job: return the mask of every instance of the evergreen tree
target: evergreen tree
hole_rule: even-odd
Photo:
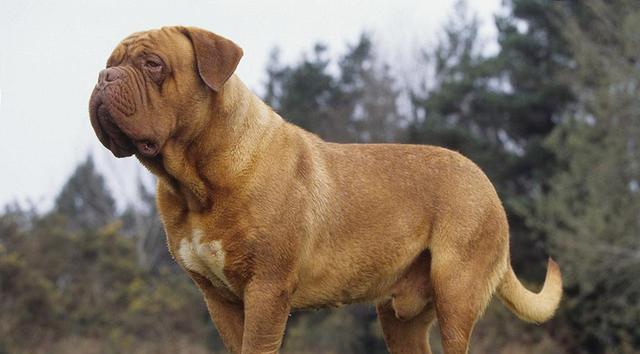
[[[340,97],[336,101],[339,111],[335,114],[341,114],[348,118],[348,128],[351,133],[351,140],[359,142],[396,142],[403,138],[403,119],[398,110],[398,100],[400,93],[396,86],[388,65],[379,61],[375,52],[375,47],[370,36],[363,32],[355,45],[349,46],[346,53],[339,61],[340,76],[338,80]]]
[[[96,169],[92,158],[89,155],[84,162],[77,166],[75,170],[58,195],[55,200],[54,210],[67,218],[69,222],[69,227],[73,229],[94,229],[109,223],[116,217],[116,206],[114,200],[106,186],[104,178]]]
[[[414,123],[411,128],[411,141],[445,146],[460,151],[479,164],[495,184],[508,212],[512,238],[512,260],[519,273],[542,272],[544,267],[530,267],[532,263],[543,264],[546,257],[545,234],[538,232],[527,224],[527,217],[531,212],[536,198],[547,188],[546,183],[555,166],[552,154],[545,148],[543,141],[558,122],[564,109],[574,100],[566,83],[559,79],[566,72],[569,55],[556,18],[557,11],[552,1],[536,0],[506,0],[507,14],[496,18],[499,49],[496,55],[484,56],[477,36],[479,24],[476,18],[469,14],[464,0],[457,3],[456,14],[445,28],[445,34],[434,51],[426,55],[436,72],[433,83],[413,92],[414,112]]]
[[[167,249],[166,236],[159,215],[157,207],[154,189],[148,188],[139,178],[138,187],[139,205],[129,205],[122,215],[123,225],[123,231],[134,239],[136,247],[136,257],[139,266],[147,271],[159,272],[162,268],[169,268],[178,270]]]
[[[266,102],[272,106],[281,116],[293,123],[305,129],[313,132],[327,139],[336,140],[341,140],[345,139],[344,129],[340,123],[341,117],[334,114],[334,101],[337,95],[338,86],[335,79],[329,72],[330,61],[327,57],[327,49],[325,45],[319,43],[314,46],[312,58],[304,56],[301,62],[293,66],[279,66],[277,51],[272,53],[268,69],[269,80],[267,86]]]
[[[430,65],[433,70],[418,89],[411,92],[414,120],[410,128],[410,142],[423,143],[447,147],[461,152],[483,167],[493,181],[501,182],[507,178],[507,172],[504,168],[506,162],[512,158],[505,150],[500,137],[506,135],[501,128],[500,115],[496,114],[494,107],[501,100],[499,87],[492,88],[489,84],[494,68],[493,63],[482,55],[482,47],[478,38],[479,24],[477,18],[468,12],[465,2],[458,2],[453,17],[449,19],[445,26],[441,37],[434,49],[424,52],[425,67]]]
[[[93,211],[88,214],[78,213],[77,203],[74,209],[53,210],[43,215],[33,211],[24,211],[18,208],[8,208],[0,217],[0,353],[7,353],[150,353],[174,353],[178,352],[201,353],[222,348],[222,344],[210,321],[201,295],[185,275],[161,267],[152,272],[139,264],[137,240],[122,233],[121,229],[122,221],[116,216],[107,223],[101,218],[86,218],[101,213]],[[71,176],[60,195],[72,197],[71,186],[83,185],[79,176],[89,176],[91,181],[101,180],[93,167],[86,162],[77,168],[78,173]],[[60,196],[58,205],[66,208],[65,198]],[[79,195],[91,195],[80,189]]]
[[[550,190],[538,201],[536,217],[538,227],[548,234],[556,255],[562,266],[566,289],[566,300],[559,315],[567,327],[558,334],[572,353],[636,353],[640,348],[640,330],[637,325],[640,317],[640,232],[640,105],[640,50],[638,46],[638,34],[640,30],[640,3],[625,0],[607,3],[590,0],[581,5],[579,15],[567,8],[563,18],[566,38],[574,55],[576,67],[572,82],[579,102],[547,140],[547,145],[554,153],[561,166],[550,181]]]
[[[346,52],[337,63],[338,73],[332,73],[330,69],[331,63],[326,54],[327,48],[321,44],[315,44],[312,58],[303,57],[302,61],[294,65],[282,66],[279,60],[278,50],[273,51],[267,68],[268,80],[266,84],[265,101],[286,119],[330,141],[345,142],[386,142],[397,140],[401,135],[402,128],[400,123],[402,119],[398,111],[397,104],[399,93],[389,71],[389,67],[378,60],[370,37],[366,34],[362,34],[356,44],[349,47]]]

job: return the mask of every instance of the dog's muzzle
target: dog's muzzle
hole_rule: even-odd
[[[126,72],[119,68],[108,68],[101,71],[90,100],[90,118],[92,126],[101,143],[117,157],[128,157],[137,152],[147,157],[152,157],[158,154],[159,146],[153,140],[141,137],[133,133],[131,128],[136,110],[136,106],[131,90],[128,85]]]

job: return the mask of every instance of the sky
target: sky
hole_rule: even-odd
[[[419,49],[431,44],[453,8],[454,0],[369,0],[365,1],[303,0],[260,1],[174,0],[113,0],[107,1],[75,0],[56,1],[14,0],[0,0],[0,206],[13,202],[32,205],[42,210],[51,206],[56,195],[77,164],[91,154],[107,180],[109,187],[119,201],[123,202],[135,195],[135,178],[149,179],[148,173],[139,166],[135,158],[116,159],[99,143],[90,126],[87,109],[89,97],[98,75],[110,53],[120,40],[133,32],[170,25],[185,25],[202,27],[231,39],[243,48],[245,54],[235,73],[255,92],[262,93],[269,52],[279,46],[283,63],[295,62],[319,40],[328,45],[332,56],[337,56],[345,50],[347,44],[355,42],[362,31],[370,32],[382,55],[392,66],[399,61],[410,62]],[[469,5],[483,22],[481,37],[492,38],[495,34],[492,15],[500,9],[501,0],[470,0]]]

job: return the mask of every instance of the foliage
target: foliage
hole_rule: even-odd
[[[68,226],[74,229],[92,229],[100,227],[113,220],[116,213],[115,201],[106,188],[103,176],[97,173],[95,166],[91,157],[89,155],[84,163],[79,164],[76,169],[58,195],[55,200],[55,209],[60,214],[66,216],[68,222]]]
[[[69,221],[69,216],[56,210],[43,215],[12,208],[0,216],[0,311],[0,352],[17,353],[74,353],[78,349],[72,344],[85,345],[93,351],[102,353],[179,351],[180,346],[196,351],[205,350],[196,345],[183,346],[188,342],[220,348],[220,342],[216,340],[200,294],[187,278],[173,268],[163,266],[152,272],[138,265],[134,239],[121,232],[121,223],[117,219],[101,227],[76,229],[78,223]],[[69,180],[78,186],[94,187],[75,175]],[[77,193],[85,196],[87,192],[80,188]],[[99,195],[109,196],[106,191],[97,191]],[[92,175],[81,174],[92,180]]]
[[[268,76],[265,99],[275,110],[288,120],[329,140],[340,142],[354,141],[361,142],[386,142],[399,140],[400,136],[402,117],[399,113],[398,106],[399,91],[396,87],[388,66],[377,59],[372,39],[366,34],[362,34],[356,44],[349,47],[346,53],[337,61],[338,73],[334,74],[330,69],[332,63],[327,57],[327,47],[319,43],[314,46],[312,58],[305,56],[295,65],[282,66],[279,62],[278,50],[273,51],[267,70]]]
[[[531,212],[536,196],[546,188],[546,183],[555,166],[553,156],[543,144],[544,138],[552,131],[564,109],[573,99],[569,86],[558,78],[567,70],[567,53],[563,37],[558,25],[552,20],[557,14],[552,2],[536,0],[514,0],[505,2],[509,14],[496,17],[499,50],[495,54],[485,55],[478,36],[479,26],[478,20],[468,12],[464,1],[457,2],[457,11],[444,28],[443,35],[434,49],[424,54],[426,62],[434,67],[434,74],[421,90],[413,90],[414,122],[411,127],[411,141],[445,146],[461,152],[480,165],[495,184],[509,215],[513,246],[513,262],[519,274],[539,276],[544,267],[530,267],[531,263],[543,265],[546,258],[545,233],[527,226],[526,219]]]
[[[640,315],[640,245],[640,223],[637,215],[640,210],[640,149],[638,142],[640,135],[640,71],[638,65],[640,58],[637,34],[640,29],[640,4],[630,1],[606,3],[586,0],[581,17],[574,17],[565,12],[566,36],[575,56],[576,66],[575,79],[572,83],[581,100],[547,139],[547,144],[563,167],[551,178],[550,189],[539,202],[534,218],[538,226],[553,237],[551,243],[564,271],[568,296],[560,315],[568,327],[559,335],[574,353],[632,353],[640,349],[640,331],[637,326]]]

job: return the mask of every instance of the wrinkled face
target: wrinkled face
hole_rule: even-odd
[[[168,27],[158,30],[136,33],[123,40],[115,49],[108,60],[106,69],[102,70],[90,99],[89,110],[91,123],[101,143],[117,157],[126,157],[136,153],[146,157],[153,157],[160,154],[166,141],[182,128],[196,124],[206,110],[201,107],[210,103],[209,97],[219,91],[235,69],[243,51],[227,39],[197,28]]]

